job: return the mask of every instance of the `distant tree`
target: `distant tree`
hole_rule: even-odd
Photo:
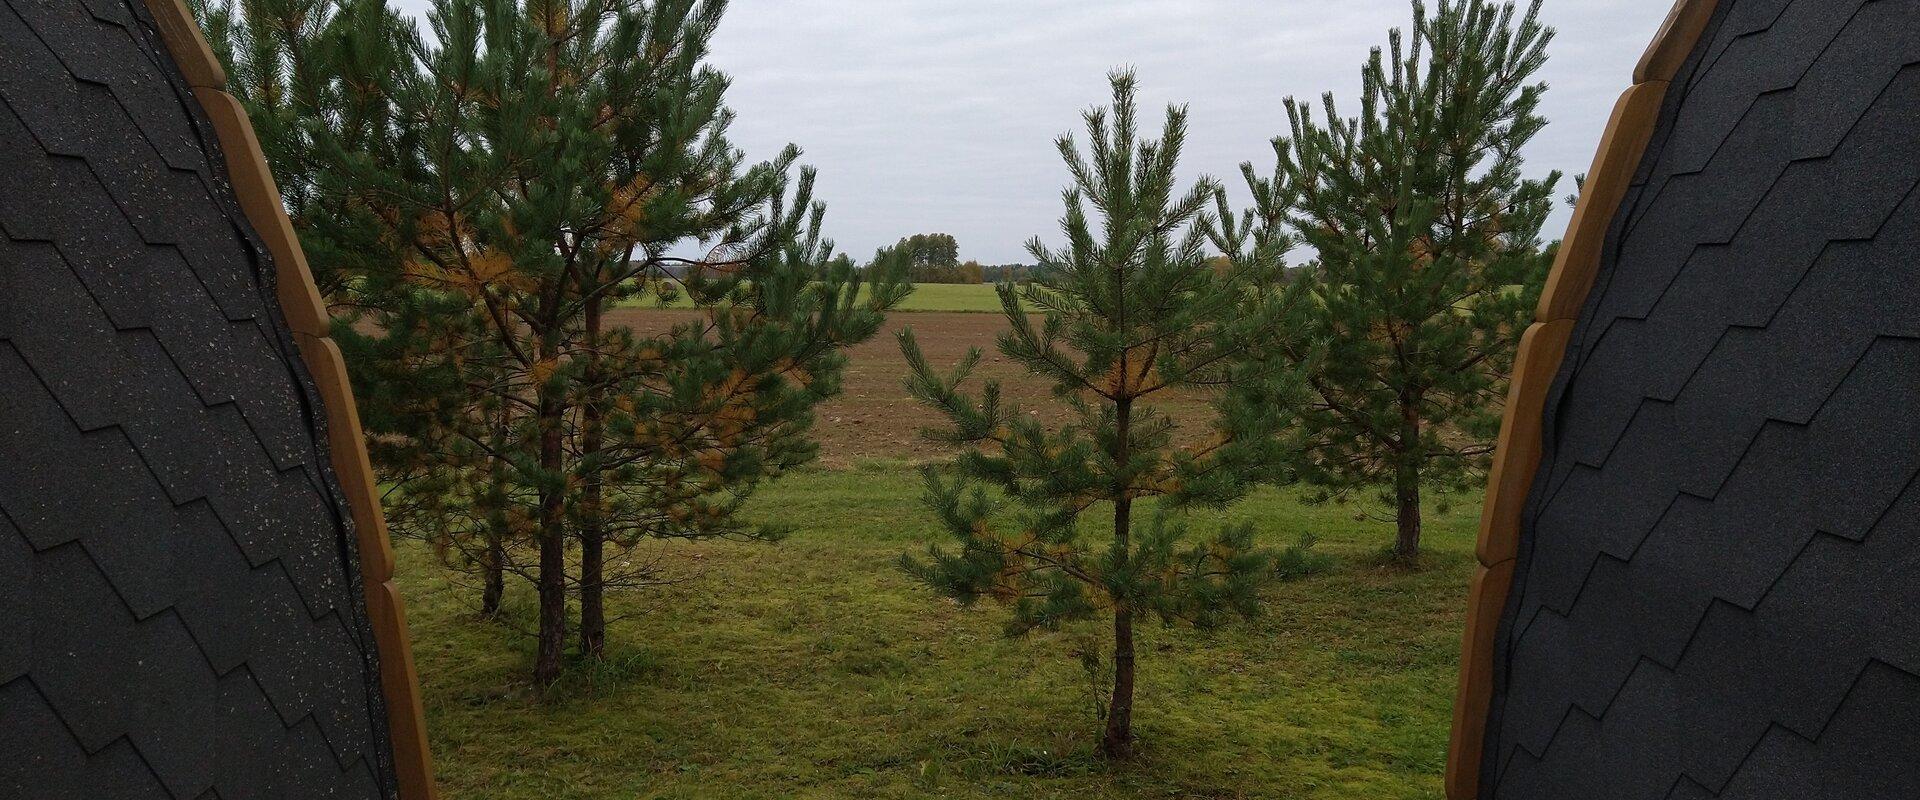
[[[1554,32],[1538,22],[1539,0],[1518,11],[1513,5],[1466,0],[1441,3],[1431,15],[1416,1],[1411,37],[1395,29],[1363,70],[1362,116],[1342,119],[1330,94],[1324,99],[1326,122],[1316,121],[1307,105],[1287,100],[1292,136],[1275,141],[1280,175],[1299,195],[1289,222],[1318,257],[1310,275],[1317,301],[1297,306],[1294,329],[1305,334],[1287,352],[1308,370],[1313,400],[1287,442],[1299,476],[1333,498],[1374,487],[1396,512],[1395,556],[1409,561],[1419,554],[1423,486],[1458,491],[1482,472],[1493,448],[1507,367],[1536,302],[1550,258],[1538,239],[1560,174],[1533,181],[1522,177],[1522,149],[1546,122],[1537,111],[1545,85],[1534,81]]]
[[[906,253],[915,268],[940,268],[956,266],[959,262],[957,240],[953,236],[943,233],[916,234],[902,239],[893,247]]]
[[[936,283],[943,284],[964,283],[965,267],[952,256],[955,252],[952,237],[941,234],[925,234],[902,239],[896,244],[878,249],[869,266],[884,264],[895,265],[905,269],[907,274],[914,283]]]
[[[1014,264],[990,265],[983,267],[982,274],[983,282],[989,283],[1014,282],[1018,283],[1027,281],[1033,269],[1029,264]]]
[[[959,265],[957,269],[956,283],[977,285],[983,283],[985,270],[984,266],[976,261],[970,260]]]
[[[950,469],[926,469],[926,499],[957,547],[901,559],[908,574],[966,605],[988,597],[1011,606],[1010,635],[1110,616],[1113,669],[1101,748],[1112,759],[1131,755],[1137,621],[1146,616],[1207,627],[1257,613],[1257,589],[1268,575],[1269,554],[1256,548],[1250,525],[1228,527],[1203,542],[1186,545],[1181,508],[1229,505],[1272,474],[1280,431],[1296,398],[1280,360],[1264,359],[1297,292],[1283,293],[1269,260],[1245,259],[1221,275],[1209,267],[1200,217],[1218,188],[1209,178],[1176,195],[1175,172],[1186,130],[1186,110],[1169,107],[1161,140],[1140,142],[1136,133],[1135,80],[1131,73],[1114,73],[1112,107],[1085,114],[1091,152],[1083,156],[1070,135],[1057,142],[1073,180],[1065,196],[1066,249],[1056,251],[1035,240],[1028,247],[1039,263],[1031,287],[998,287],[1009,330],[998,341],[1002,354],[1053,385],[1070,421],[1054,428],[1002,401],[1001,386],[989,381],[977,397],[959,390],[982,354],[975,349],[952,372],[935,372],[908,330],[899,339],[912,370],[906,388],[953,425],[927,435],[966,448]],[[1211,392],[1215,411],[1199,444],[1177,448],[1171,439],[1176,422],[1153,403],[1179,387]],[[1094,533],[1078,524],[1098,508],[1109,514]],[[1158,500],[1150,521],[1135,521],[1139,502]],[[1020,308],[1023,299],[1045,318],[1038,325]],[[1101,215],[1098,229],[1086,214],[1089,205]]]

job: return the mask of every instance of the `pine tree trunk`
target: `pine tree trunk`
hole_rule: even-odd
[[[1402,404],[1401,452],[1396,467],[1395,484],[1397,535],[1394,551],[1395,559],[1405,563],[1416,562],[1419,555],[1422,529],[1421,514],[1420,464],[1420,423],[1417,400],[1405,400]]]
[[[539,599],[539,623],[537,651],[533,679],[536,685],[547,686],[558,680],[561,672],[566,633],[566,536],[564,515],[565,503],[564,487],[543,485],[540,494],[538,595]],[[560,475],[565,468],[562,441],[563,406],[558,397],[551,396],[551,390],[544,386],[539,390],[538,415],[540,442],[540,467],[550,475]]]
[[[1114,621],[1114,682],[1102,744],[1102,752],[1108,759],[1125,760],[1132,757],[1133,736],[1131,726],[1135,677],[1135,649],[1131,609],[1123,607],[1116,611]]]
[[[604,536],[597,530],[591,531],[583,530],[581,563],[582,579],[580,590],[581,624],[579,647],[583,657],[603,658],[605,646],[604,574]]]
[[[1135,649],[1132,611],[1127,598],[1115,598],[1114,635],[1114,681],[1101,748],[1104,755],[1111,760],[1126,760],[1132,756],[1133,738],[1131,727],[1135,680]],[[1130,534],[1131,496],[1124,476],[1116,494],[1114,525],[1115,547],[1122,561],[1121,570],[1127,569],[1124,563],[1130,556]],[[1117,402],[1115,464],[1124,474],[1129,456],[1130,414],[1131,400]]]
[[[1418,560],[1422,530],[1421,515],[1421,497],[1417,469],[1402,465],[1396,484],[1397,516],[1397,535],[1394,553],[1397,560],[1410,563]]]
[[[602,472],[596,467],[588,470],[584,478],[582,491],[580,608],[581,622],[579,649],[583,656],[597,658],[604,657],[606,620],[604,602],[604,558],[605,536],[603,512]],[[600,402],[604,389],[600,384],[601,376],[598,350],[602,320],[600,299],[588,299],[585,310],[585,337],[589,360],[584,371],[585,395],[583,399],[581,453],[583,458],[592,459],[601,450],[604,436],[604,422]]]
[[[504,596],[505,583],[506,545],[509,529],[504,503],[507,495],[507,469],[503,462],[496,456],[489,459],[488,478],[495,506],[488,515],[487,546],[483,564],[483,591],[481,613],[482,617],[493,618],[499,613]],[[510,406],[503,397],[498,421],[492,435],[492,445],[496,454],[505,450],[511,418]]]
[[[499,613],[504,594],[504,566],[505,558],[503,532],[490,526],[488,533],[487,551],[485,556],[481,613],[482,617],[493,618]]]

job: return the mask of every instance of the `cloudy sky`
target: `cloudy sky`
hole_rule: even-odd
[[[1271,168],[1270,139],[1285,128],[1283,97],[1316,98],[1328,89],[1351,102],[1370,46],[1385,43],[1386,31],[1411,20],[1408,0],[733,0],[714,47],[713,62],[735,78],[729,102],[739,113],[733,138],[753,158],[769,157],[788,141],[800,145],[821,174],[817,195],[828,203],[828,229],[842,250],[864,259],[876,248],[916,232],[948,231],[959,239],[962,257],[993,263],[1027,260],[1022,244],[1034,234],[1055,241],[1060,189],[1067,180],[1051,142],[1061,132],[1079,129],[1079,112],[1107,98],[1106,72],[1120,66],[1136,67],[1149,109],[1178,101],[1191,107],[1189,145],[1182,164],[1189,175],[1212,174],[1236,185],[1242,161]],[[1560,31],[1542,78],[1551,85],[1543,109],[1551,123],[1528,150],[1530,173],[1586,171],[1609,109],[1670,6],[1665,0],[1546,0],[1544,19]],[[1548,238],[1558,238],[1567,213],[1563,208],[1549,224]],[[424,0],[401,0],[401,6],[425,6]]]

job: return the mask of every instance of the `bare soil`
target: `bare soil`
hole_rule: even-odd
[[[1004,399],[1050,423],[1064,421],[1067,411],[1051,397],[1051,387],[999,353],[995,341],[1008,325],[1001,314],[953,312],[892,313],[881,333],[851,350],[841,395],[819,408],[813,435],[822,443],[821,463],[831,467],[845,467],[864,460],[924,461],[952,455],[946,447],[926,440],[919,432],[923,427],[944,425],[944,420],[908,396],[903,384],[908,370],[895,336],[910,326],[929,362],[941,370],[958,363],[971,347],[983,350],[982,360],[965,387],[977,392],[987,380],[1000,380]],[[612,311],[607,318],[612,324],[629,326],[637,333],[662,330],[697,314],[690,310],[629,308]],[[1174,394],[1166,399],[1167,410],[1192,429],[1205,419],[1186,412],[1202,412],[1203,397]]]

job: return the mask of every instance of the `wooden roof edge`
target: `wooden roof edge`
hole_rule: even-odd
[[[1537,309],[1535,324],[1522,336],[1500,436],[1486,494],[1476,555],[1480,564],[1470,589],[1452,731],[1443,784],[1449,800],[1477,800],[1492,696],[1497,630],[1513,585],[1525,500],[1541,460],[1545,397],[1558,372],[1576,320],[1597,275],[1605,238],[1652,139],[1669,86],[1702,38],[1720,0],[1677,0],[1635,69],[1633,81],[1615,106]]]
[[[225,91],[226,74],[183,0],[143,0],[163,43],[211,123],[222,150],[237,203],[273,258],[279,305],[298,347],[298,352],[321,397],[326,415],[331,464],[353,521],[367,612],[379,655],[381,687],[401,800],[438,800],[404,606],[393,580],[393,556],[346,368],[337,345],[330,339],[328,316],[249,119],[236,99]]]

